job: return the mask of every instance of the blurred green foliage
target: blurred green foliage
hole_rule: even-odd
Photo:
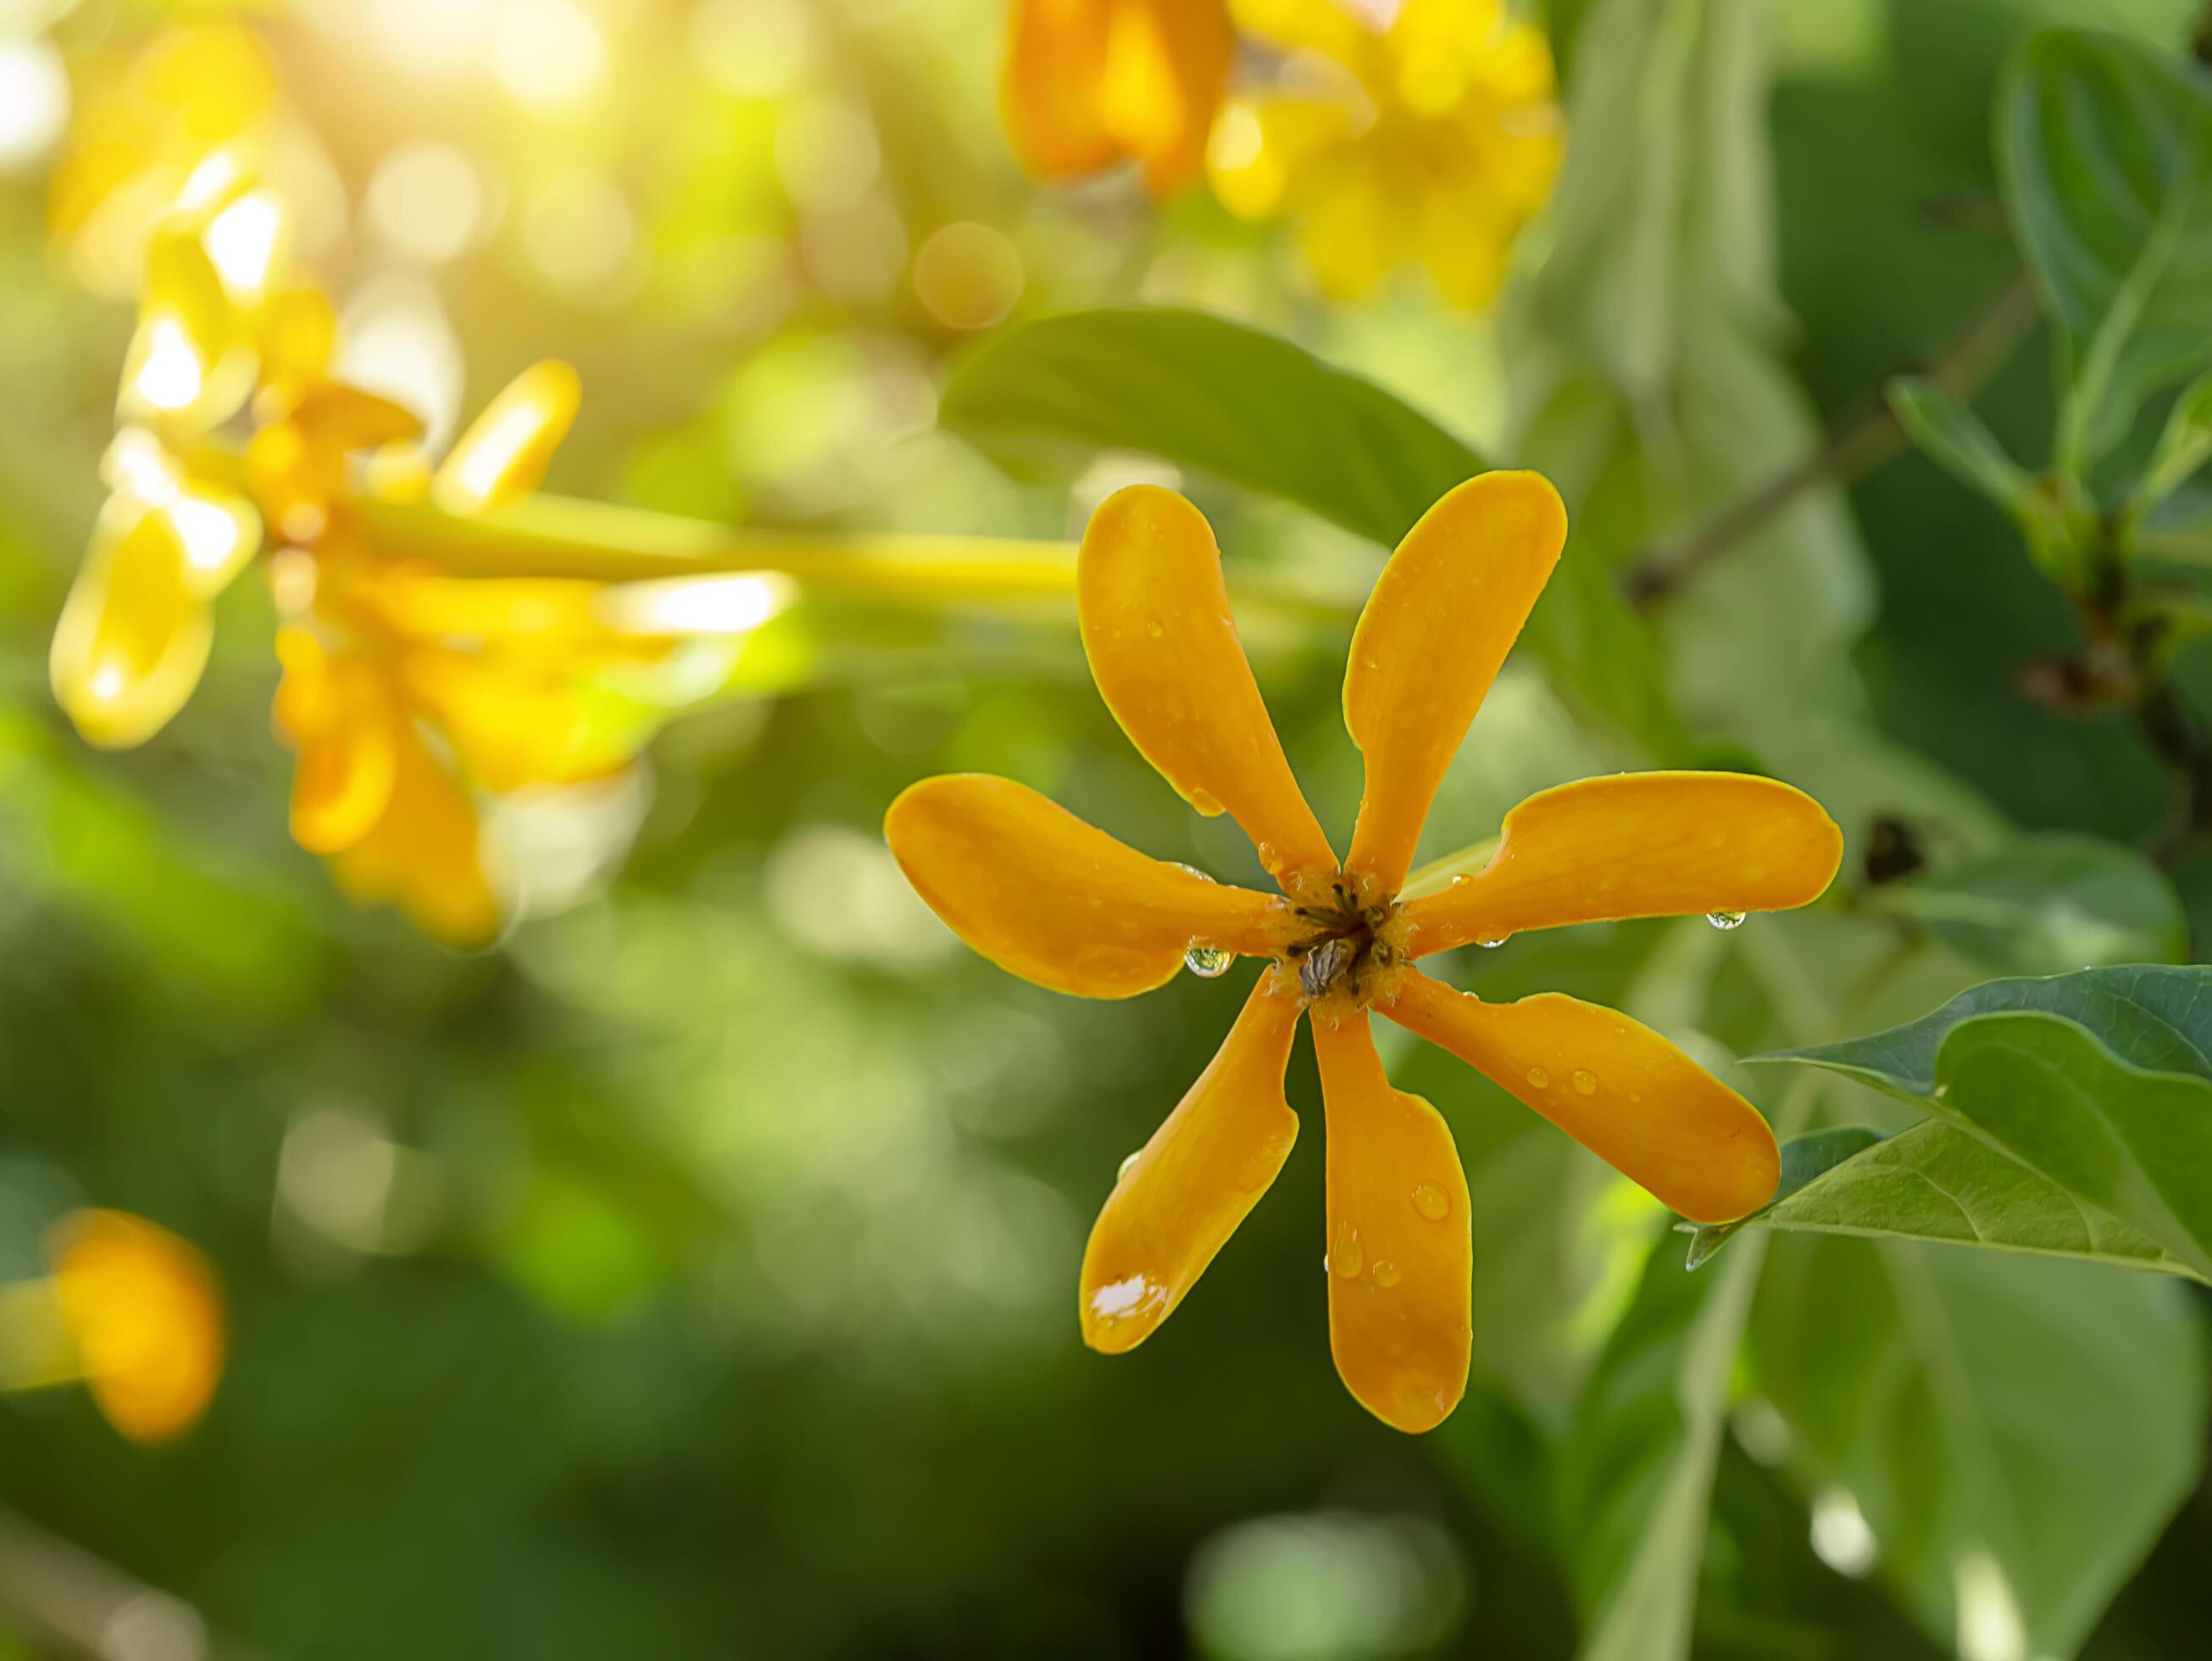
[[[991,112],[1000,9],[980,0],[713,0],[603,6],[608,94],[588,119],[541,120],[483,73],[445,65],[430,0],[365,46],[334,4],[252,9],[356,201],[396,146],[428,137],[477,156],[506,204],[466,253],[428,268],[360,230],[363,273],[430,295],[464,358],[469,405],[541,353],[580,363],[585,415],[554,477],[562,489],[707,518],[1059,537],[1114,483],[1177,468],[1219,530],[1234,581],[1311,601],[1247,627],[1273,714],[1324,822],[1348,824],[1359,781],[1338,703],[1350,610],[1431,473],[1477,453],[1557,478],[1576,517],[1567,561],[1439,795],[1426,857],[1478,841],[1534,789],[1626,765],[1749,764],[1807,788],[1846,829],[1851,855],[1831,903],[1720,934],[1697,920],[1525,935],[1456,970],[1485,997],[1555,989],[1619,1005],[1720,1069],[1790,1136],[1845,1123],[1881,1130],[1694,1272],[1658,1208],[1457,1062],[1410,1045],[1385,1056],[1452,1122],[1476,1206],[1475,1378],[1457,1415],[1419,1441],[1384,1430],[1340,1389],[1326,1349],[1317,1135],[1155,1341],[1109,1363],[1079,1346],[1073,1292],[1085,1227],[1116,1170],[1202,1068],[1243,994],[1242,976],[1096,1007],[1025,988],[957,948],[904,888],[877,833],[885,803],[916,776],[973,768],[1019,777],[1135,845],[1246,881],[1260,874],[1231,826],[1195,818],[1132,751],[1088,685],[1069,616],[913,641],[823,618],[823,684],[694,716],[655,746],[650,793],[527,843],[532,913],[497,951],[465,958],[345,904],[286,835],[262,594],[240,584],[199,697],[143,751],[87,751],[46,697],[45,642],[93,511],[127,316],[78,292],[46,243],[39,169],[0,179],[0,1274],[32,1275],[45,1225],[88,1202],[151,1216],[211,1254],[231,1301],[232,1363],[210,1418],[178,1446],[133,1449],[72,1391],[0,1402],[0,1497],[33,1529],[196,1610],[213,1652],[295,1657],[1149,1656],[2151,1657],[2203,1649],[2205,1296],[2184,1276],[1970,1248],[1925,1190],[1948,1180],[2010,1183],[2011,1209],[1967,1232],[2046,1253],[2072,1173],[2041,1145],[1988,1147],[1837,1074],[1733,1061],[1878,1033],[1996,975],[2194,957],[2212,928],[2212,864],[2161,744],[2126,698],[2075,697],[2097,625],[2005,493],[2078,450],[2093,503],[2191,450],[2189,409],[2160,450],[2203,285],[2156,288],[2159,350],[2115,338],[2105,383],[2079,391],[2110,305],[2083,287],[1968,392],[1906,424],[2020,459],[1974,490],[1911,450],[1823,474],[1692,569],[1679,558],[1719,516],[1880,410],[1887,379],[1929,366],[2016,278],[2046,222],[2021,219],[2020,75],[2084,52],[2203,125],[2185,0],[1591,0],[1549,7],[1573,135],[1559,195],[1498,313],[1469,319],[1409,279],[1358,308],[1324,306],[1272,240],[1194,196],[1155,210],[1122,179],[1046,192],[1016,176]],[[114,1593],[50,1575],[27,1597],[14,1526],[0,1531],[0,1614],[30,1653],[129,1650]],[[1023,276],[1008,326],[973,345],[914,277],[933,234],[976,223],[1002,237]],[[2150,1149],[2087,1244],[2202,1266],[2202,1220],[2142,1203],[2177,1167]],[[157,8],[84,5],[52,26],[72,65],[129,44]],[[2185,731],[2212,721],[2186,621],[2155,667]],[[1311,1068],[1292,1065],[1291,1105],[1315,1124]],[[416,26],[422,58],[362,58]],[[2144,523],[2187,532],[2185,489]],[[1036,319],[1107,307],[1110,332]]]

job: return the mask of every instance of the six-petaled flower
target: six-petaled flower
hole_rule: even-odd
[[[1297,1130],[1283,1083],[1297,1019],[1310,1013],[1325,1108],[1329,1323],[1336,1366],[1356,1398],[1393,1427],[1422,1432],[1442,1421],[1463,1394],[1471,1351],[1469,1192],[1449,1129],[1430,1103],[1390,1086],[1369,1031],[1371,1010],[1457,1054],[1686,1217],[1705,1222],[1741,1217],[1768,1201],[1779,1178],[1777,1144],[1759,1111],[1661,1036],[1622,1014],[1555,993],[1494,1004],[1449,988],[1415,965],[1431,952],[1524,931],[1595,921],[1795,908],[1824,892],[1840,861],[1841,833],[1814,801],[1784,782],[1737,773],[1658,772],[1597,777],[1541,793],[1510,812],[1489,863],[1436,891],[1409,897],[1406,883],[1432,796],[1565,545],[1565,514],[1553,487],[1533,472],[1490,472],[1446,494],[1407,535],[1380,575],[1353,635],[1343,705],[1366,776],[1349,854],[1340,861],[1296,783],[1237,637],[1212,530],[1188,501],[1155,486],[1123,490],[1093,516],[1078,561],[1081,631],[1099,691],[1138,749],[1200,813],[1232,815],[1282,891],[1267,896],[1144,856],[1012,780],[970,774],[930,778],[905,790],[886,815],[890,848],[919,893],[963,940],[1009,971],[1066,994],[1122,998],[1161,986],[1196,952],[1269,958],[1218,1055],[1117,1180],[1089,1239],[1079,1297],[1085,1341],[1108,1353],[1139,1343],[1173,1311],[1285,1163]]]

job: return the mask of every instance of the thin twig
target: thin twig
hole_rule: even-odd
[[[1620,581],[1631,603],[1643,610],[1662,599],[1775,518],[1807,490],[1825,484],[1847,484],[1897,453],[1905,441],[1894,414],[1880,393],[1807,455],[1676,541],[1653,548],[1623,568]],[[2021,272],[1924,368],[1927,377],[1953,398],[1967,399],[2006,362],[2038,315],[2038,298],[2031,279]]]

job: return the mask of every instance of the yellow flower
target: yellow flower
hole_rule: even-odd
[[[47,1237],[48,1278],[0,1287],[0,1385],[20,1391],[82,1380],[106,1419],[125,1436],[143,1444],[167,1440],[187,1430],[203,1412],[222,1373],[225,1342],[222,1299],[212,1269],[195,1247],[154,1224],[116,1210],[93,1209],[75,1212],[56,1225]]]
[[[1389,1425],[1417,1433],[1439,1423],[1463,1394],[1470,1352],[1471,1243],[1467,1184],[1446,1123],[1427,1102],[1389,1086],[1369,1032],[1370,1009],[1455,1052],[1685,1216],[1705,1222],[1741,1217],[1768,1201],[1778,1180],[1778,1150],[1759,1112],[1660,1036],[1620,1013],[1553,993],[1495,1005],[1452,989],[1413,966],[1429,952],[1528,930],[1599,920],[1792,908],[1818,897],[1838,869],[1842,838],[1817,803],[1782,782],[1735,774],[1663,772],[1595,778],[1542,793],[1514,809],[1488,866],[1430,895],[1402,891],[1435,789],[1563,548],[1565,514],[1552,486],[1533,472],[1489,472],[1449,492],[1405,538],[1380,576],[1353,636],[1343,704],[1367,777],[1348,857],[1340,862],[1294,781],[1237,639],[1212,532],[1195,508],[1170,490],[1134,486],[1109,499],[1092,519],[1078,558],[1082,635],[1100,692],[1138,748],[1200,813],[1233,815],[1283,892],[1264,896],[1137,853],[1014,782],[971,774],[929,779],[903,792],[886,817],[890,846],[918,892],[963,940],[1012,973],[1071,995],[1123,998],[1164,984],[1182,964],[1218,974],[1236,953],[1271,958],[1212,1063],[1120,1177],[1090,1238],[1079,1296],[1085,1342],[1109,1354],[1133,1348],[1168,1317],[1283,1165],[1297,1129],[1282,1086],[1297,1020],[1310,1011],[1326,1110],[1330,1334],[1337,1369],[1356,1398]]]
[[[1299,245],[1322,290],[1334,299],[1357,299],[1407,263],[1424,265],[1444,296],[1458,306],[1481,307],[1495,295],[1517,234],[1547,198],[1559,162],[1562,140],[1549,48],[1538,29],[1508,20],[1498,0],[1407,0],[1383,26],[1328,0],[1237,0],[1239,21],[1291,53],[1279,88],[1229,102],[1213,127],[1207,158],[1214,191],[1230,211],[1255,221],[1285,214],[1297,221]]]
[[[1235,47],[1234,33],[1222,0],[1013,0],[1002,88],[1008,131],[1023,163],[1038,178],[1060,179],[1099,171],[1126,158],[1140,161],[1152,194],[1164,198],[1193,181],[1202,166],[1207,132],[1220,100]]]
[[[266,147],[276,109],[276,73],[267,54],[251,32],[235,22],[210,21],[167,29],[126,64],[103,74],[96,65],[82,100],[69,150],[57,170],[49,198],[49,222],[56,237],[70,246],[80,275],[97,291],[118,297],[132,291],[142,272],[147,238],[177,210],[200,211],[234,187],[250,155]]]
[[[341,885],[358,899],[395,903],[424,931],[458,946],[482,946],[497,934],[501,912],[487,866],[476,794],[604,780],[629,766],[666,713],[666,705],[609,684],[623,669],[656,666],[677,648],[671,637],[635,634],[606,617],[607,583],[586,579],[458,577],[370,546],[342,489],[346,452],[409,436],[412,418],[358,389],[323,383],[256,436],[248,458],[267,512],[313,551],[289,553],[276,582],[288,620],[276,642],[284,672],[274,709],[276,731],[296,751],[291,829],[301,845],[326,856]],[[578,378],[569,366],[548,361],[528,368],[489,404],[422,488],[444,511],[466,516],[511,503],[536,485],[579,407]]]

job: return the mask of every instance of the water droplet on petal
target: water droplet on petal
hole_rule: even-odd
[[[1346,1226],[1340,1230],[1335,1244],[1326,1262],[1332,1272],[1343,1278],[1357,1278],[1364,1262],[1364,1251],[1352,1228]]]
[[[1176,868],[1201,881],[1212,885],[1216,880],[1207,872],[1190,864],[1177,861],[1173,863]]]
[[[1215,978],[1225,973],[1234,962],[1236,953],[1224,948],[1194,944],[1186,951],[1185,966],[1192,974],[1202,978]]]
[[[1707,913],[1707,921],[1714,928],[1726,932],[1735,929],[1745,922],[1747,914],[1741,911],[1722,910]]]
[[[1146,624],[1146,631],[1148,636],[1153,639],[1159,639],[1164,636],[1164,630],[1163,624],[1157,621],[1152,621]]]
[[[1528,1070],[1527,1081],[1533,1086],[1538,1089],[1543,1089],[1550,1084],[1550,1076],[1547,1071],[1540,1067],[1533,1067]]]
[[[1496,949],[1504,946],[1512,937],[1509,934],[1492,937],[1480,938],[1475,943],[1483,949]]]
[[[1378,1260],[1372,1269],[1372,1277],[1376,1286],[1386,1290],[1395,1287],[1402,1277],[1395,1265],[1386,1260]]]
[[[1415,1186],[1412,1192],[1412,1202],[1418,1213],[1430,1221],[1443,1220],[1450,1212],[1450,1200],[1444,1191],[1435,1184],[1423,1183]]]
[[[1100,1321],[1117,1323],[1139,1318],[1155,1311],[1167,1301],[1167,1289],[1140,1272],[1121,1280],[1098,1287],[1089,1298],[1089,1311]]]
[[[1576,1069],[1571,1080],[1576,1092],[1584,1096],[1592,1095],[1596,1092],[1599,1081],[1593,1073],[1586,1069]]]
[[[1142,1149],[1130,1153],[1121,1161],[1117,1170],[1116,1183],[1126,1180],[1141,1156]]]

